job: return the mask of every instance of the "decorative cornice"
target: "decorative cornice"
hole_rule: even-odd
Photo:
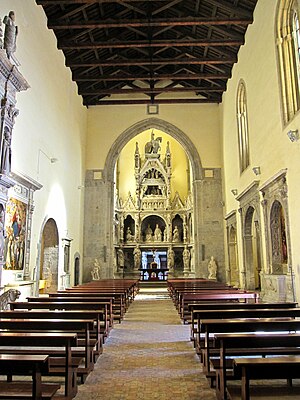
[[[260,181],[256,181],[258,180],[254,181],[239,194],[236,198],[236,200],[240,201],[254,189],[258,188],[259,182]]]
[[[265,182],[260,186],[259,190],[262,191],[266,190],[267,189],[269,185],[274,184],[275,181],[277,181],[282,178],[285,178],[287,173],[287,168],[283,169],[282,169],[279,171]]]
[[[233,210],[231,211],[227,214],[226,214],[224,219],[227,220],[228,220],[233,217],[236,216],[236,210]]]
[[[34,191],[39,190],[44,186],[30,177],[26,175],[16,171],[10,173],[10,176],[15,182],[20,184],[24,186],[29,189],[33,190]]]
[[[18,92],[27,90],[30,87],[28,83],[15,65],[11,63],[9,59],[7,57],[6,52],[4,49],[0,49],[0,73],[4,78],[6,82],[10,81]]]

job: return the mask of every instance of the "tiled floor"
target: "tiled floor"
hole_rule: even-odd
[[[216,400],[215,390],[209,388],[209,383],[202,372],[201,364],[189,339],[189,326],[182,324],[174,307],[165,290],[157,290],[152,289],[142,289],[130,307],[124,319],[121,324],[116,324],[105,344],[103,354],[99,357],[94,370],[88,377],[85,384],[79,386],[79,390],[75,400],[192,400]],[[293,392],[285,386],[285,381],[271,381],[261,382],[257,381],[251,391],[251,400],[300,400],[300,387],[294,388]],[[236,389],[232,391],[232,400],[241,400],[239,382],[229,384],[234,385]],[[261,383],[269,386],[261,388]]]
[[[140,293],[130,307],[122,324],[116,324],[105,344],[103,354],[99,357],[94,370],[88,377],[84,385],[80,385],[76,400],[92,400],[96,399],[107,400],[178,400],[216,400],[215,391],[209,387],[209,383],[203,374],[199,360],[189,339],[189,325],[182,325],[173,304],[165,292],[156,292],[152,290],[141,289]]]

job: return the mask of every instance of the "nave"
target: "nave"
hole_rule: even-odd
[[[154,399],[167,400],[216,400],[215,390],[210,388],[209,383],[202,372],[202,368],[192,344],[189,340],[189,326],[182,324],[172,302],[167,293],[167,289],[141,289],[130,306],[121,324],[116,323],[109,337],[105,343],[103,353],[99,358],[94,369],[87,378],[85,383],[79,386],[75,400],[128,400],[135,399],[150,400]]]

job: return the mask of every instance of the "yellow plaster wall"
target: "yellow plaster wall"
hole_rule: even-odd
[[[220,111],[222,120],[225,182],[226,213],[238,208],[239,204],[231,193],[231,189],[236,188],[240,193],[257,178],[263,184],[283,168],[288,168],[287,176],[290,220],[291,243],[293,255],[292,264],[299,277],[300,252],[299,248],[300,232],[299,222],[300,216],[299,200],[300,196],[299,174],[300,168],[300,142],[291,143],[286,134],[289,129],[300,128],[300,113],[287,126],[283,126],[283,121],[281,113],[279,76],[276,53],[275,20],[277,1],[271,0],[259,0],[254,13],[254,23],[249,26],[246,37],[245,45],[241,47],[238,58],[238,64],[234,65],[232,78],[229,82],[227,91],[223,98],[223,103]],[[241,78],[245,81],[247,93],[250,151],[250,167],[240,175],[238,160],[237,129],[236,116],[236,96],[238,84]],[[261,175],[256,178],[252,170],[253,166],[261,166]],[[242,251],[239,251],[239,261],[242,265]],[[264,252],[264,266],[266,263],[266,257]],[[241,242],[238,246],[241,250]]]
[[[189,166],[187,157],[185,151],[179,143],[169,135],[159,130],[155,129],[153,131],[155,138],[162,137],[161,148],[159,152],[161,161],[164,162],[167,144],[168,140],[171,154],[172,175],[171,180],[171,198],[172,200],[177,190],[182,201],[184,201],[188,194],[188,189],[189,175],[188,170]],[[139,152],[142,160],[145,160],[144,149],[147,142],[151,140],[151,134],[152,130],[151,129],[140,133],[140,134],[128,142],[121,152],[118,161],[118,168],[119,184],[118,186],[120,199],[126,200],[129,190],[134,198],[135,197],[136,181],[135,183],[134,157],[136,146],[138,142]]]
[[[154,115],[154,117],[167,121],[183,131],[191,139],[199,153],[203,167],[222,167],[222,161],[219,124],[219,105],[192,105],[160,105],[158,115]],[[104,167],[106,157],[110,148],[119,135],[131,126],[136,123],[151,117],[151,115],[147,115],[145,105],[135,106],[125,106],[124,106],[90,107],[88,111],[88,131],[86,161],[87,169],[95,169]]]
[[[11,10],[15,11],[18,30],[16,57],[20,63],[19,69],[31,87],[28,90],[17,95],[17,108],[21,111],[16,120],[12,142],[12,170],[20,172],[27,175],[41,183],[43,187],[40,191],[36,192],[34,198],[35,208],[33,216],[31,253],[30,266],[34,269],[37,253],[37,243],[40,237],[42,225],[46,218],[54,218],[58,227],[60,240],[67,234],[73,238],[70,257],[72,265],[74,253],[82,251],[83,192],[77,188],[82,185],[84,178],[86,122],[87,110],[82,105],[82,99],[77,94],[77,86],[72,82],[70,71],[66,66],[62,52],[57,50],[54,34],[47,27],[47,22],[43,9],[31,0],[0,0],[0,15],[2,19]],[[60,253],[59,266],[63,267],[63,256],[61,242],[59,248]],[[52,157],[58,158],[58,162],[53,164],[48,159]]]

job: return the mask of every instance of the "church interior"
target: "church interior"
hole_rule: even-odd
[[[110,342],[121,340],[121,328],[124,320],[137,324],[136,329],[151,321],[145,306],[151,297],[162,300],[148,307],[171,324],[176,323],[165,313],[169,306],[181,302],[179,281],[195,291],[197,285],[247,294],[266,304],[294,304],[293,318],[299,316],[296,312],[300,294],[300,236],[299,178],[300,164],[300,0],[0,0],[0,97],[1,103],[0,146],[0,314],[15,297],[21,302],[85,286],[92,292],[98,282],[128,291],[130,300],[141,298],[142,304],[133,300],[123,322],[112,330],[117,337],[107,339],[111,358],[118,357]],[[143,399],[249,399],[247,391],[235,397],[218,392],[218,383],[186,383],[176,397],[173,387],[167,390],[151,378]],[[83,385],[63,397],[89,400],[87,386]],[[102,399],[131,400],[120,385],[119,391],[103,394]],[[171,331],[178,346],[173,351],[185,352],[180,334]],[[133,308],[146,315],[140,325],[134,319]],[[101,364],[93,370],[109,381],[108,370],[100,371]],[[189,326],[183,318],[183,328],[189,337]],[[152,392],[151,383],[157,386],[158,398]],[[146,332],[144,338],[151,342],[151,332]],[[126,282],[135,282],[133,289]]]

